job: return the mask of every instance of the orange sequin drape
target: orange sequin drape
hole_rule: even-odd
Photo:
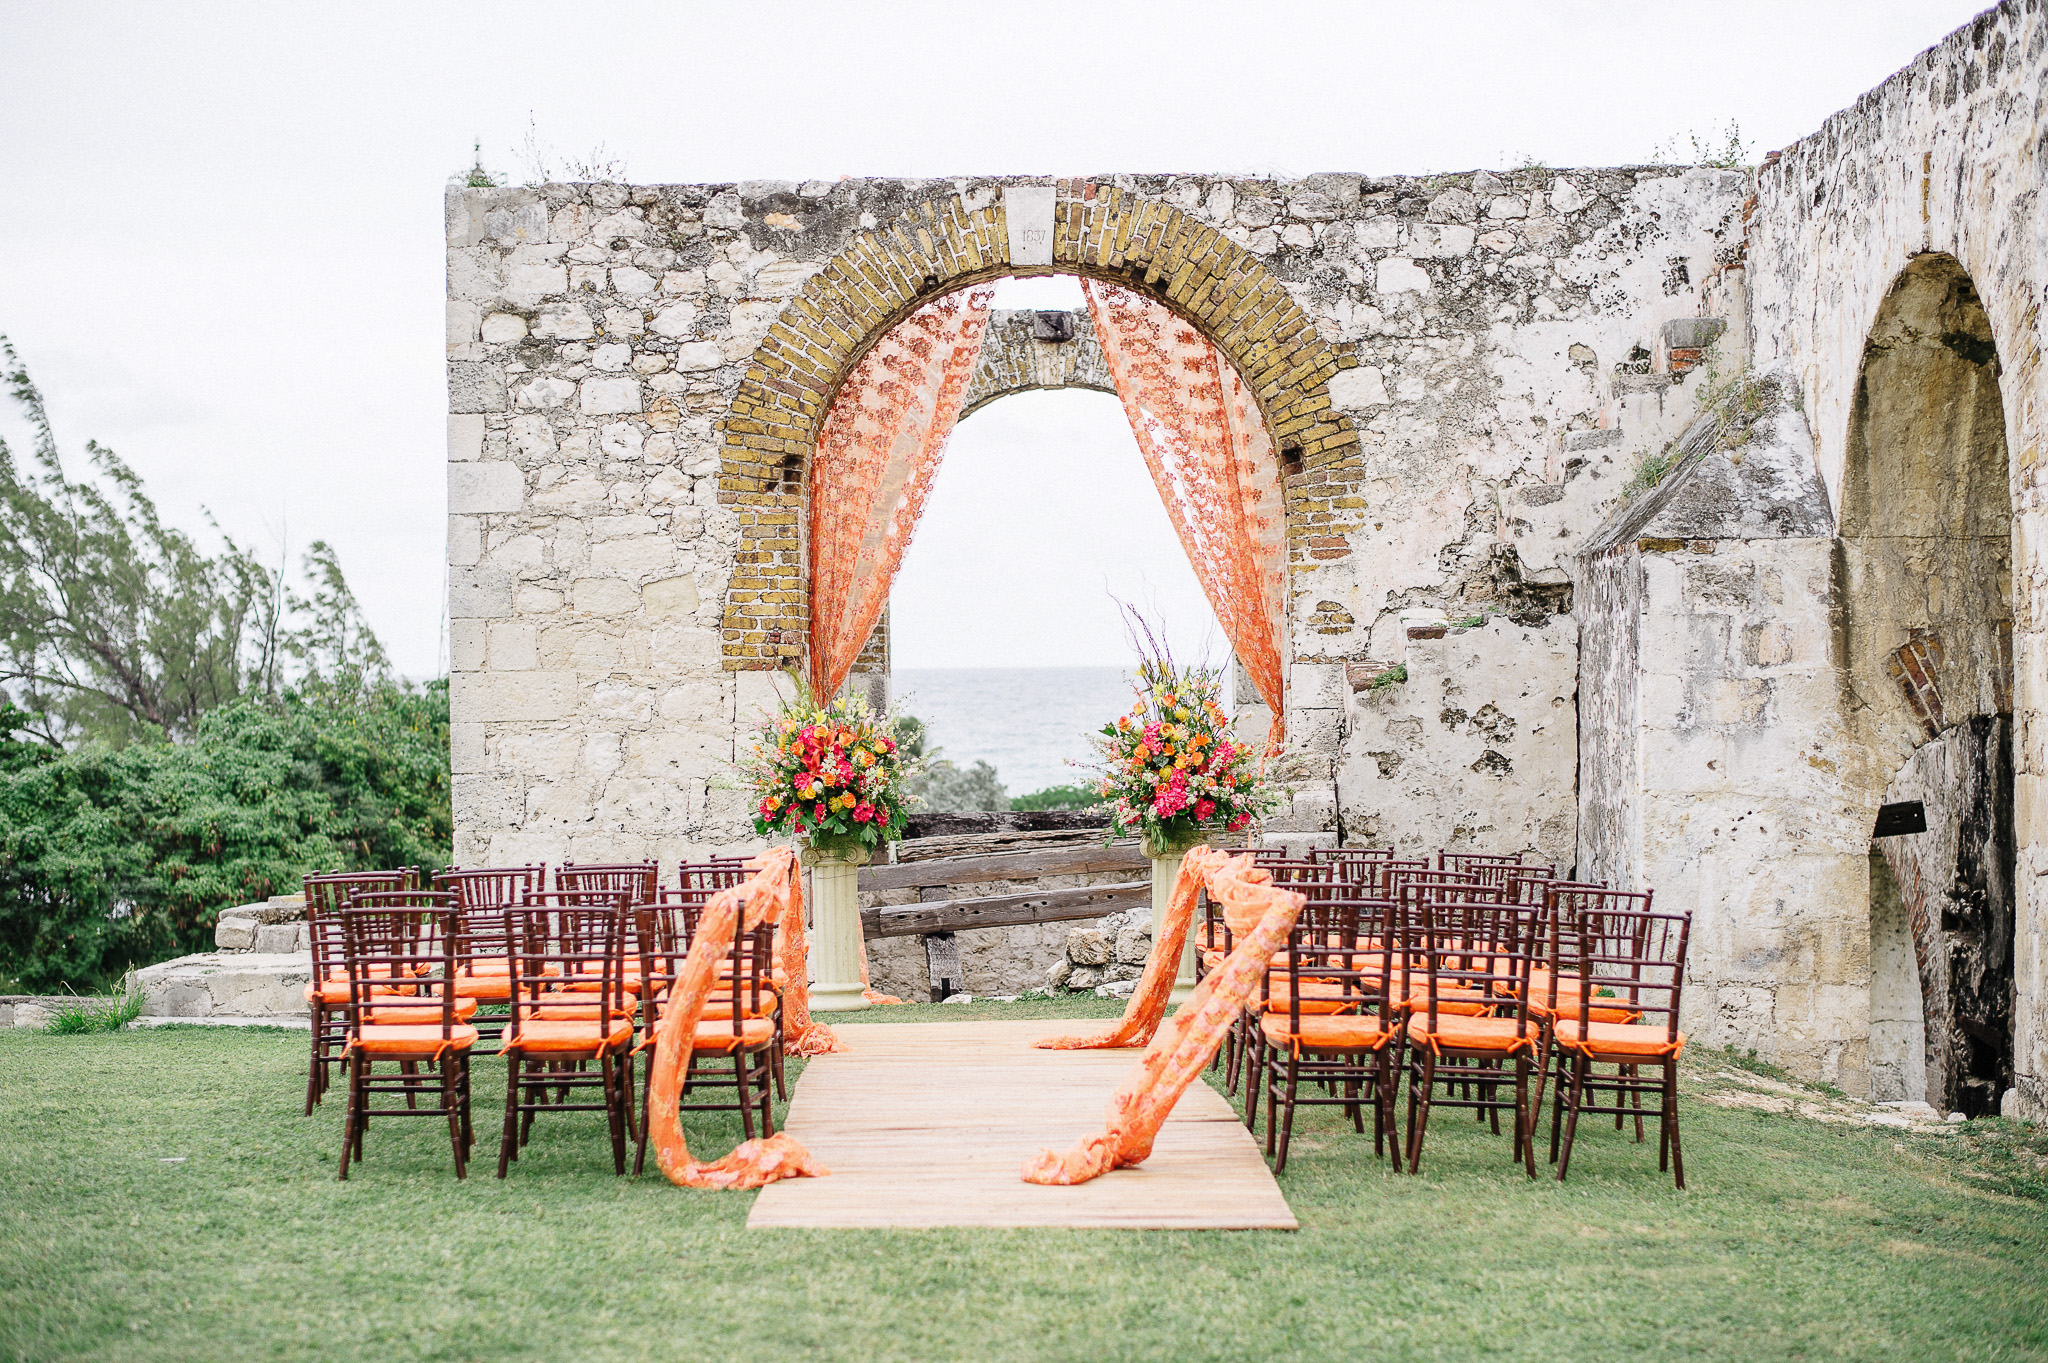
[[[1218,902],[1234,935],[1235,947],[1216,970],[1210,972],[1152,1040],[1110,1102],[1103,1131],[1062,1152],[1042,1149],[1023,1166],[1022,1179],[1036,1184],[1069,1185],[1086,1182],[1118,1168],[1139,1164],[1149,1157],[1158,1133],[1182,1094],[1210,1062],[1229,1029],[1270,972],[1273,954],[1284,948],[1305,900],[1301,894],[1274,887],[1269,870],[1255,866],[1250,855],[1233,856],[1205,846],[1188,852],[1179,875],[1196,882]]]
[[[823,1176],[829,1172],[787,1133],[749,1140],[719,1160],[704,1162],[692,1158],[677,1120],[683,1077],[688,1074],[696,1027],[719,984],[718,969],[737,932],[757,927],[762,921],[781,923],[786,934],[793,924],[800,932],[802,904],[796,853],[785,847],[771,848],[746,864],[755,873],[743,884],[716,892],[706,905],[682,969],[658,1022],[654,1064],[649,1079],[648,1120],[660,1170],[673,1182],[683,1187],[755,1188],[782,1178]]]
[[[1202,587],[1234,649],[1273,715],[1273,743],[1283,738],[1284,495],[1275,452],[1257,405],[1235,369],[1195,327],[1150,298],[1111,283],[1083,280],[1095,329],[1137,441]]]
[[[876,625],[938,469],[945,441],[957,420],[980,353],[994,287],[990,284],[953,292],[923,306],[884,335],[850,373],[825,417],[812,467],[809,530],[811,598],[809,681],[821,704],[838,691]]]

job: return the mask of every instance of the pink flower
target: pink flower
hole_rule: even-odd
[[[1216,808],[1215,801],[1208,799],[1202,799],[1196,802],[1195,810],[1197,819],[1206,821],[1214,815]]]
[[[1250,813],[1237,815],[1227,826],[1229,832],[1241,832],[1250,822]]]
[[[875,816],[875,810],[873,805],[865,801],[856,805],[852,812],[853,818],[859,822],[872,822]]]

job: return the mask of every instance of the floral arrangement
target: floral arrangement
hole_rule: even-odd
[[[1114,832],[1143,838],[1148,855],[1170,855],[1198,843],[1207,831],[1241,831],[1279,802],[1252,748],[1234,740],[1228,733],[1229,720],[1220,701],[1221,676],[1214,668],[1178,668],[1161,648],[1141,661],[1134,709],[1102,728],[1094,743],[1099,761],[1099,794],[1109,803]]]
[[[885,719],[871,714],[859,696],[844,695],[824,707],[817,704],[807,689],[800,688],[796,697],[757,726],[753,742],[739,766],[755,800],[754,831],[763,836],[798,834],[820,849],[871,849],[902,838],[908,811],[905,786],[916,765],[900,748]]]

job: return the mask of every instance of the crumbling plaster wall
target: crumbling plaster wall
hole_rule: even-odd
[[[2048,654],[2042,646],[2044,595],[2042,453],[2048,446],[2048,378],[2041,370],[2041,308],[2048,291],[2048,216],[2041,193],[2048,150],[2048,18],[2038,0],[2007,0],[1920,55],[1912,64],[1765,165],[1748,231],[1749,305],[1757,360],[1789,362],[1803,390],[1821,476],[1839,508],[1865,345],[1885,300],[1913,258],[1935,252],[1955,257],[1982,301],[1998,356],[2011,489],[2018,922],[2015,935],[2015,1083],[2024,1114],[2048,1115],[2048,882],[2048,814],[2041,704],[2048,693]],[[1841,779],[1825,797],[1844,820],[1866,829],[1899,762],[1864,735],[1837,756]]]
[[[1660,484],[1623,510],[1587,543],[1578,611],[1582,632],[1579,875],[1628,888],[1654,888],[1656,909],[1694,915],[1682,1025],[1699,1043],[1737,1046],[1860,1095],[1869,1089],[1868,926],[1860,898],[1869,828],[1845,817],[1832,799],[1841,729],[1832,599],[1832,521],[1790,375],[1780,369],[1734,389],[1676,443],[1677,465]]]
[[[1707,311],[1706,280],[1736,252],[1745,176],[1714,170],[1654,168],[1380,179],[1326,174],[1295,181],[1156,176],[1057,182],[979,179],[672,186],[561,185],[449,194],[450,614],[457,857],[460,861],[687,856],[753,842],[729,768],[744,725],[771,697],[792,636],[772,629],[735,658],[752,618],[731,613],[738,583],[760,608],[802,619],[803,455],[762,454],[774,488],[733,475],[732,450],[757,439],[735,408],[763,356],[791,356],[827,325],[817,304],[824,277],[874,240],[942,261],[955,247],[918,238],[934,224],[972,222],[978,256],[925,283],[1077,267],[1138,283],[1224,327],[1229,304],[1174,254],[1183,240],[1272,281],[1310,330],[1278,354],[1329,355],[1292,379],[1334,416],[1311,416],[1319,443],[1290,477],[1289,777],[1299,796],[1275,830],[1336,836],[1340,761],[1361,761],[1376,739],[1350,740],[1352,668],[1376,656],[1402,610],[1495,608],[1528,618],[1526,657],[1492,669],[1556,703],[1576,684],[1575,647],[1542,622],[1561,608],[1574,532],[1626,475],[1631,453],[1659,447],[1690,413],[1690,398],[1664,381],[1617,383],[1615,366],[1658,344],[1663,324]],[[1410,771],[1460,806],[1415,810],[1415,826],[1521,827],[1518,787],[1479,783],[1465,760],[1426,782],[1427,748]],[[1013,252],[1006,207],[1021,188],[1058,197],[1053,264]],[[1169,234],[1141,277],[1112,273],[1125,247],[1083,231],[1118,214]],[[1573,792],[1560,777],[1533,823],[1568,847]],[[1274,375],[1253,327],[1229,344]],[[1505,694],[1470,696],[1469,713],[1523,703]]]

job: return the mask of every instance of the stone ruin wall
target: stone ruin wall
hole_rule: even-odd
[[[1751,176],[1702,168],[1514,172],[1421,178],[1132,177],[548,187],[454,192],[449,198],[450,570],[457,856],[461,861],[688,856],[752,844],[729,767],[739,734],[801,651],[807,444],[839,378],[878,332],[933,292],[1006,273],[1084,272],[1140,285],[1199,322],[1248,376],[1288,461],[1290,774],[1298,795],[1274,831],[1286,837],[1507,846],[1684,886],[1701,911],[1705,1039],[1753,1043],[1799,1070],[1857,1087],[1872,1061],[1855,1053],[1869,1027],[1868,830],[1897,763],[1809,654],[1850,605],[1812,560],[1824,534],[1689,540],[1605,564],[1578,557],[1640,455],[1665,448],[1697,411],[1699,347],[1725,324],[1721,362],[1788,367],[1834,512],[1864,341],[1905,262],[1930,250],[1953,255],[1981,293],[1996,347],[2012,471],[2019,1091],[2024,1111],[2044,1110],[2042,763],[2039,318],[2048,250],[2042,203],[2044,18],[2037,0],[1989,11]],[[1767,913],[1688,830],[1757,806],[1807,850],[1774,870]],[[987,397],[1044,385],[1054,351],[1030,340],[1001,348],[1016,372],[990,373]],[[1705,737],[1749,758],[1680,773]],[[1601,693],[1579,690],[1581,639]],[[1657,653],[1698,644],[1675,674]],[[887,668],[885,638],[864,665]]]
[[[1663,365],[1665,326],[1709,311],[1716,272],[1737,245],[1744,176],[1711,170],[1657,168],[1388,179],[1329,174],[1291,182],[1201,177],[650,186],[584,185],[450,192],[449,244],[451,672],[458,861],[677,859],[753,843],[729,769],[740,734],[801,648],[804,463],[772,425],[821,408],[816,376],[774,380],[808,336],[833,336],[841,374],[858,345],[923,296],[978,277],[1068,269],[1136,282],[1197,317],[1253,381],[1289,459],[1291,777],[1298,799],[1277,830],[1336,837],[1339,817],[1364,829],[1419,800],[1425,841],[1484,846],[1503,839],[1569,862],[1575,837],[1569,549],[1625,476],[1634,452],[1659,448],[1691,415],[1691,397]],[[1422,730],[1362,707],[1356,687],[1415,648],[1413,677],[1400,701]],[[1006,205],[1051,200],[1051,260],[1014,261]],[[1432,673],[1430,624],[1485,610],[1517,621],[1448,636]],[[862,314],[874,320],[842,345],[840,322]],[[1400,778],[1377,774],[1399,745]]]
[[[2041,369],[2041,308],[2048,299],[2048,208],[2041,199],[2048,158],[2048,16],[2039,0],[2008,0],[1924,52],[1912,64],[1765,165],[1747,230],[1749,299],[1756,364],[1786,363],[1800,385],[1820,473],[1838,516],[1841,512],[1865,346],[1894,287],[1913,260],[1939,252],[1960,264],[1980,298],[1996,350],[2010,480],[2012,645],[2004,660],[1996,648],[1952,648],[1985,675],[1948,680],[1947,691],[1979,698],[2003,691],[2012,713],[2017,906],[2014,962],[2014,1080],[2019,1111],[2039,1118],[2048,1109],[2048,889],[2048,841],[2044,840],[2042,699],[2048,692],[2048,656],[2043,653],[2042,452],[2048,448],[2048,381]],[[1858,979],[1870,980],[1868,916],[1872,821],[1879,805],[1910,754],[1931,740],[1907,711],[1909,698],[1846,675],[1830,724],[1832,779],[1809,803],[1807,816],[1833,846],[1826,874],[1793,883],[1802,896],[1835,895],[1843,902],[1841,952],[1858,962]],[[1831,605],[1851,626],[1864,603],[1836,588]],[[1942,724],[1959,724],[1987,706],[1975,700],[1953,707]]]

